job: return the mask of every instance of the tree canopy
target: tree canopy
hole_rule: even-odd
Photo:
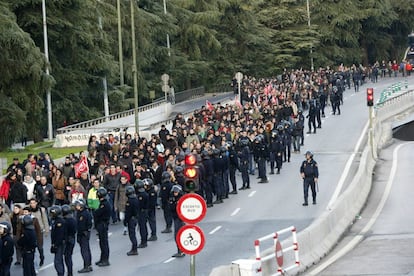
[[[237,71],[252,75],[265,77],[278,74],[285,68],[310,68],[310,52],[311,48],[316,68],[329,65],[360,63],[369,64],[379,60],[401,60],[406,44],[407,35],[414,29],[414,25],[410,18],[414,11],[414,2],[401,0],[309,0],[311,26],[308,25],[307,0],[69,0],[46,1],[49,50],[49,65],[45,62],[42,17],[42,0],[0,0],[0,40],[2,73],[0,79],[0,120],[6,132],[0,139],[0,148],[6,147],[23,135],[38,140],[45,136],[47,127],[46,92],[51,88],[54,130],[62,125],[103,116],[103,87],[102,78],[106,78],[108,84],[110,113],[118,112],[132,107],[132,57],[130,1],[134,1],[139,100],[141,105],[150,102],[149,91],[155,90],[158,98],[162,96],[160,76],[164,73],[170,74],[171,85],[178,91],[203,85],[209,87],[219,83],[228,82]],[[121,4],[122,53],[125,84],[120,83],[118,36],[117,1]],[[167,49],[166,35],[170,38],[171,50]],[[46,75],[45,70],[48,65],[50,76]],[[164,13],[164,1],[167,9]]]

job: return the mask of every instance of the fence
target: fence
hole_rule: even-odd
[[[57,134],[62,134],[71,132],[79,129],[83,129],[86,128],[91,129],[96,125],[101,124],[105,122],[121,118],[129,116],[134,115],[134,109],[130,109],[130,110],[120,112],[112,114],[107,117],[105,117],[105,116],[90,120],[75,124],[57,129]],[[163,98],[152,103],[139,107],[138,112],[143,112],[147,110],[152,109],[166,103],[165,99]]]

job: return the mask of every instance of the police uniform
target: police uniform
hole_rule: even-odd
[[[137,197],[139,202],[138,215],[138,222],[140,234],[141,241],[139,245],[138,244],[138,248],[143,248],[147,247],[148,231],[146,223],[147,222],[149,203],[149,197],[148,193],[144,190],[142,191],[138,191],[137,193]]]
[[[57,217],[52,221],[51,238],[51,253],[55,253],[54,261],[54,265],[57,272],[58,276],[63,276],[65,271],[63,260],[65,245],[66,231],[66,227],[65,220],[61,217]]]
[[[111,206],[106,197],[105,197],[100,200],[100,204],[98,208],[94,212],[94,217],[95,227],[98,233],[99,243],[100,248],[101,252],[100,260],[95,263],[99,266],[105,266],[109,265],[109,255],[108,232],[108,227],[111,215]]]
[[[268,181],[266,174],[266,160],[269,155],[268,148],[264,141],[264,137],[260,135],[259,135],[255,137],[254,149],[253,150],[255,161],[257,162],[258,166],[258,176],[261,180],[260,179],[259,183],[267,183]]]
[[[214,191],[216,195],[216,201],[212,202],[215,204],[223,203],[224,192],[223,175],[223,169],[225,166],[225,162],[223,158],[220,154],[220,150],[218,149],[214,149],[213,152],[214,156],[213,163],[214,174],[213,181]]]
[[[169,198],[171,189],[173,185],[171,181],[169,180],[167,181],[162,181],[161,183],[160,190],[161,206],[163,210],[164,218],[166,224],[166,228],[160,233],[170,233],[173,231],[171,230],[172,224],[172,220],[170,208],[169,209],[168,202]]]
[[[271,171],[270,174],[274,174],[274,169],[276,166],[277,170],[277,174],[280,174],[280,170],[282,167],[282,153],[284,152],[284,148],[283,137],[278,134],[280,133],[276,130],[273,131],[272,140],[270,146],[270,167]]]
[[[136,228],[138,220],[139,201],[134,193],[133,195],[128,196],[127,201],[125,207],[125,221],[127,224],[129,236],[129,238],[132,244],[131,250],[126,254],[129,256],[134,255],[138,255],[137,248]]]
[[[23,265],[23,275],[26,276],[36,276],[36,274],[34,266],[34,256],[35,250],[37,246],[37,241],[36,234],[34,228],[33,223],[33,221],[31,225],[23,225],[23,233],[20,238],[17,242],[18,246],[20,246],[22,251]]]
[[[249,141],[245,140],[245,142],[240,142],[241,149],[239,153],[240,165],[239,165],[242,178],[242,187],[238,190],[250,189],[250,179],[248,169],[249,171],[249,158],[250,154]]]
[[[75,244],[75,238],[77,230],[76,219],[70,214],[71,215],[66,215],[64,218],[66,229],[65,245],[64,252],[64,257],[69,276],[73,275],[73,264],[72,257],[73,251]]]
[[[202,155],[202,159],[203,157],[202,163],[204,167],[205,175],[203,183],[204,190],[206,199],[207,207],[213,207],[213,184],[214,166],[213,161],[210,157],[208,152],[203,150]]]
[[[92,216],[87,208],[83,207],[83,209],[77,212],[77,241],[80,247],[80,251],[83,259],[84,265],[83,269],[77,272],[80,273],[84,273],[92,271],[91,262],[91,253],[89,239],[90,241],[90,230],[92,227]]]
[[[5,233],[1,238],[1,245],[2,243],[1,252],[0,275],[5,276],[10,276],[10,268],[13,260],[14,250],[14,241],[9,232],[12,229],[5,229]]]
[[[303,205],[306,206],[308,205],[308,191],[310,186],[312,192],[313,204],[316,204],[316,182],[318,178],[319,174],[318,169],[318,165],[316,161],[314,161],[311,155],[311,158],[302,162],[302,164],[300,168],[300,172],[302,176],[303,180],[304,196],[304,201]],[[307,154],[311,153],[307,152]]]
[[[239,169],[239,160],[236,152],[234,148],[232,147],[230,147],[229,152],[229,176],[230,182],[232,186],[232,192],[229,193],[233,194],[237,194],[237,190],[236,173],[237,169]]]
[[[147,240],[152,241],[153,241],[157,240],[156,229],[156,214],[157,196],[158,198],[157,193],[153,185],[148,191],[147,189],[148,197],[148,213],[147,218],[149,226],[150,226],[151,234],[150,238]]]
[[[184,222],[180,219],[177,213],[176,208],[177,204],[179,200],[183,195],[182,191],[179,192],[177,196],[174,196],[173,192],[176,187],[173,186],[169,200],[169,208],[170,208],[174,223],[174,240],[177,242],[176,240],[177,234],[181,227],[184,226]],[[177,244],[177,253],[172,256],[175,257],[180,257],[184,256]]]

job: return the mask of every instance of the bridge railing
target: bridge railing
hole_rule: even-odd
[[[65,127],[59,128],[57,130],[57,134],[61,134],[71,132],[80,129],[93,129],[93,126],[106,122],[129,116],[134,115],[134,109],[129,109],[131,110],[128,110],[112,114],[106,117],[107,116],[105,116],[90,120],[74,124]],[[150,109],[157,107],[165,103],[166,102],[164,98],[157,100],[152,103],[139,107],[138,112],[143,112]]]

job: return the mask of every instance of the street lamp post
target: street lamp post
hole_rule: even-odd
[[[122,38],[122,34],[121,15],[121,11],[120,0],[117,0],[117,7],[118,27],[118,41],[119,61],[119,67],[120,81],[120,85],[123,86],[124,84],[123,62],[123,55]]]
[[[307,0],[307,11],[308,21],[308,25],[309,29],[311,29],[310,12],[310,7],[309,0]],[[313,50],[311,45],[310,52],[311,67],[311,71],[314,71],[314,67],[313,54]]]
[[[103,90],[104,108],[105,120],[108,121],[109,119],[109,105],[108,94],[107,79],[105,75],[104,77],[102,77]],[[102,17],[103,16],[99,15],[98,22],[98,24],[100,31],[103,32]],[[103,35],[101,32],[101,38],[103,39]],[[98,0],[99,3],[102,0]]]
[[[169,57],[171,56],[170,45],[170,41],[169,34],[167,34],[166,37],[167,47],[168,51],[168,55]],[[165,15],[167,14],[166,1],[167,0],[163,0],[164,13]]]
[[[131,18],[131,30],[132,36],[131,34],[132,42],[132,54],[133,62],[132,67],[133,79],[134,99],[134,105],[135,125],[135,132],[139,134],[139,124],[138,103],[138,98],[137,75],[136,54],[135,38],[134,13],[134,0],[130,0]]]
[[[42,0],[42,11],[43,23],[44,45],[44,51],[46,62],[46,75],[48,76],[50,75],[49,68],[50,64],[49,62],[48,41],[47,29],[46,12],[46,7],[45,0]],[[47,96],[46,98],[47,102],[47,106],[48,128],[48,139],[51,140],[53,139],[53,131],[52,114],[51,95],[51,91],[49,87],[47,90]]]

